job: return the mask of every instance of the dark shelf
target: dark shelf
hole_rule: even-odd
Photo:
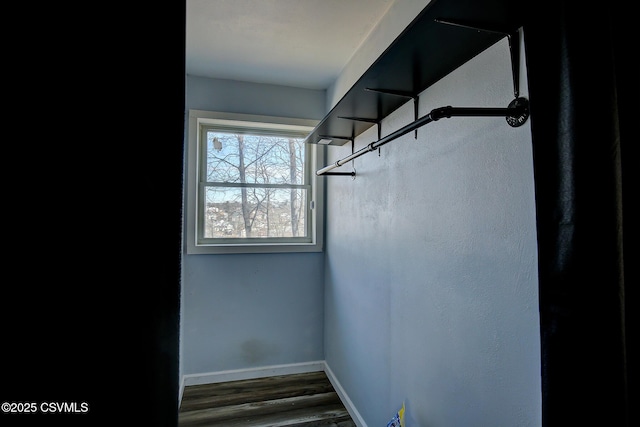
[[[309,135],[304,142],[316,144],[325,136],[332,140],[329,145],[344,145],[377,123],[446,75],[510,34],[515,32],[524,24],[523,11],[518,2],[506,0],[433,0],[423,10],[368,69]]]

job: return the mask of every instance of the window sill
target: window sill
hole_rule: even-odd
[[[317,243],[303,243],[297,244],[293,243],[279,244],[264,244],[227,244],[205,245],[191,245],[187,249],[187,254],[246,254],[269,253],[298,253],[323,252],[322,244]]]

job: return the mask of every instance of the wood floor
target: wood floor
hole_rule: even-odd
[[[179,412],[179,427],[206,426],[247,427],[303,427],[356,427],[354,423],[324,372],[313,372],[221,383],[187,386],[184,390]]]

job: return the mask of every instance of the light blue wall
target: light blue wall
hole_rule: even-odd
[[[194,109],[224,112],[299,118],[319,120],[323,118],[325,113],[326,91],[295,88],[291,87],[229,80],[212,79],[200,77],[187,76],[186,103],[188,109]]]
[[[369,427],[384,425],[405,401],[409,426],[541,426],[540,356],[534,199],[530,123],[511,129],[502,118],[451,118],[430,124],[418,130],[418,141],[410,133],[374,152],[355,160],[358,178],[327,177],[326,253],[254,255],[184,255],[181,336],[181,367],[183,374],[199,373],[324,359]],[[321,102],[313,91],[187,77],[187,108],[320,119],[347,89],[428,1],[422,0],[398,0]],[[440,106],[506,106],[513,97],[507,41],[495,45],[420,95],[420,115]],[[414,120],[410,102],[382,122],[383,136]],[[328,164],[351,153],[351,147],[328,147]],[[357,140],[356,149],[376,139],[374,128]],[[524,58],[521,65],[522,93],[527,96]]]
[[[384,425],[405,401],[408,426],[541,426],[541,393],[536,234],[530,120],[520,128],[509,127],[504,118],[446,118],[419,128],[417,141],[411,133],[382,147],[380,153],[370,153],[355,160],[356,180],[327,177],[325,291],[325,360],[369,427]],[[420,116],[445,105],[506,107],[514,97],[508,46],[505,39],[456,70],[420,95]],[[411,101],[382,121],[383,136],[413,121],[413,106]],[[350,145],[328,148],[328,165],[351,153]],[[377,139],[375,127],[356,140],[356,150]],[[526,81],[522,82],[521,93],[527,97]],[[526,65],[522,59],[521,75],[524,81]],[[351,162],[340,169],[351,170]]]
[[[185,257],[183,304],[184,374],[193,374],[323,360],[323,327],[322,254],[252,254],[248,255],[189,255]]]
[[[183,253],[181,309],[180,375],[201,374],[229,370],[322,360],[324,356],[323,349],[323,253],[229,255],[188,255]],[[325,92],[287,87],[187,76],[186,101],[187,109],[193,109],[321,120],[325,112]]]

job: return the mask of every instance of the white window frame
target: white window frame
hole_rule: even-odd
[[[226,254],[249,253],[306,252],[319,252],[323,251],[324,201],[324,179],[315,175],[315,170],[324,165],[324,147],[309,143],[305,148],[310,154],[310,159],[306,167],[310,169],[311,196],[309,202],[313,205],[307,220],[311,222],[311,241],[298,243],[284,242],[250,242],[240,238],[235,243],[200,243],[198,237],[198,225],[202,219],[198,217],[204,209],[200,209],[199,180],[201,161],[201,127],[220,124],[261,128],[292,130],[303,130],[310,133],[318,122],[313,120],[243,114],[195,110],[189,110],[187,134],[187,148],[185,170],[186,185],[185,202],[185,241],[187,254]]]

